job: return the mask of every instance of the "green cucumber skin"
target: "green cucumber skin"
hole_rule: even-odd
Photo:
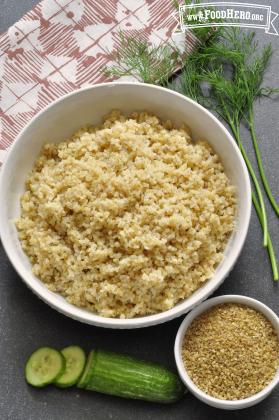
[[[89,355],[86,367],[78,385],[79,388],[132,399],[139,399],[156,402],[169,403],[179,400],[185,394],[185,388],[177,375],[165,368],[157,364],[139,360],[128,356],[100,350],[93,350]]]

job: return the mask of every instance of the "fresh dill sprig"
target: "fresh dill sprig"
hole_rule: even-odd
[[[255,100],[263,96],[267,96],[279,91],[276,89],[262,86],[263,77],[271,56],[272,50],[270,45],[266,46],[259,52],[258,44],[254,39],[254,33],[246,33],[237,28],[225,28],[216,38],[201,46],[200,49],[185,59],[182,73],[180,79],[180,83],[175,87],[182,93],[191,97],[206,107],[217,112],[220,117],[227,122],[242,153],[255,188],[256,195],[253,191],[252,199],[263,229],[264,241],[264,246],[267,246],[271,262],[274,279],[278,280],[278,273],[277,264],[272,243],[268,229],[266,210],[261,187],[240,136],[240,126],[242,121],[246,122],[250,131],[263,184],[269,199],[277,215],[279,215],[279,208],[273,196],[265,174],[256,135],[253,109]]]
[[[131,37],[126,37],[123,32],[119,32],[120,42],[120,46],[116,51],[114,57],[116,64],[110,67],[105,69],[105,73],[110,76],[115,76],[119,77],[124,76],[131,76],[135,77],[140,81],[151,84],[155,84],[166,85],[171,75],[179,69],[181,58],[177,49],[169,43],[161,44],[157,46],[150,46],[146,40],[139,39]]]
[[[163,86],[168,86],[170,77],[181,68],[182,62],[184,56],[173,42],[163,43],[157,46],[149,44],[146,40],[125,35],[123,31],[119,31],[119,47],[114,51],[113,58],[116,64],[105,68],[105,74],[109,76],[114,76],[118,77],[127,76],[133,76],[139,81],[151,84],[159,84]],[[191,30],[201,42],[208,38],[210,32],[214,39],[214,35],[210,29],[206,27],[194,28]],[[193,13],[198,12],[194,5],[190,8],[189,13]],[[192,5],[192,0],[184,0],[185,5]],[[179,2],[175,0],[173,2],[175,8],[179,8]],[[195,4],[200,5],[200,0],[196,0]]]
[[[273,195],[265,173],[256,134],[254,116],[254,103],[256,99],[265,96],[269,96],[273,93],[278,93],[279,89],[267,87],[262,87],[263,77],[268,66],[272,55],[272,49],[270,44],[264,47],[260,53],[258,53],[259,48],[258,42],[254,40],[255,32],[246,33],[237,28],[223,30],[222,37],[222,43],[218,43],[212,46],[206,52],[208,56],[215,57],[215,67],[217,60],[231,64],[233,76],[229,84],[224,73],[220,75],[219,79],[216,83],[211,77],[210,83],[218,90],[218,85],[224,88],[224,93],[227,94],[226,101],[231,102],[230,115],[236,116],[236,110],[239,110],[236,123],[240,122],[241,116],[247,122],[252,138],[261,177],[265,190],[275,212],[279,217],[279,207]]]
[[[239,63],[238,68],[239,77],[243,77],[243,83],[245,87],[246,99],[246,108],[244,113],[244,117],[248,125],[251,135],[260,173],[263,184],[264,187],[270,202],[277,216],[279,216],[279,207],[273,195],[267,178],[265,172],[256,133],[254,117],[254,103],[256,99],[265,96],[269,96],[274,93],[278,93],[279,89],[268,87],[262,87],[263,78],[265,71],[269,64],[272,54],[272,49],[270,44],[266,45],[260,54],[251,59],[251,51],[246,52]],[[251,41],[250,45],[255,52],[258,46],[257,42]]]

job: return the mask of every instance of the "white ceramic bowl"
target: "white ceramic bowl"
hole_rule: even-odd
[[[243,304],[251,307],[264,314],[267,319],[271,322],[279,338],[279,319],[275,313],[268,307],[259,301],[245,296],[237,295],[225,295],[210,299],[200,305],[192,311],[186,316],[179,329],[176,337],[174,350],[176,363],[179,374],[182,380],[190,392],[192,392],[197,398],[211,406],[222,409],[233,410],[247,408],[260,402],[269,395],[279,382],[279,367],[275,376],[268,386],[258,393],[250,397],[239,400],[223,400],[209,396],[209,395],[199,389],[193,382],[188,375],[183,363],[181,351],[184,337],[189,326],[195,318],[212,307],[222,303],[231,302]]]
[[[97,85],[70,93],[50,105],[34,117],[19,135],[13,144],[1,171],[0,186],[0,194],[2,202],[0,209],[0,233],[5,250],[12,264],[27,285],[41,298],[51,306],[66,315],[83,322],[100,326],[114,328],[135,328],[153,325],[170,320],[186,312],[209,296],[222,283],[233,267],[239,255],[245,240],[249,224],[251,207],[251,190],[249,178],[244,161],[236,145],[234,140],[225,128],[212,114],[192,100],[164,88],[145,84],[125,83],[110,83]],[[131,319],[115,319],[101,317],[84,309],[73,306],[60,296],[48,290],[42,282],[32,274],[30,263],[21,248],[13,221],[20,213],[20,196],[24,190],[24,182],[35,161],[43,144],[47,141],[54,141],[58,142],[68,137],[76,130],[87,123],[99,123],[103,116],[115,108],[128,113],[137,110],[148,110],[165,119],[170,119],[178,124],[184,122],[189,124],[196,138],[206,138],[220,156],[230,179],[237,186],[238,200],[238,210],[236,228],[226,248],[224,260],[217,269],[215,275],[207,283],[188,298],[167,311],[153,315]]]

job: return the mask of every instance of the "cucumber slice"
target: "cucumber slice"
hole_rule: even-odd
[[[93,375],[93,366],[94,350],[92,350],[89,354],[87,360],[86,365],[77,385],[78,388],[86,388],[87,384],[90,382],[91,378]]]
[[[35,387],[43,387],[55,381],[64,373],[66,365],[65,359],[63,355],[58,351],[52,348],[47,347],[43,347],[33,352],[29,358],[25,366],[25,376],[27,383]]]
[[[66,369],[62,376],[61,376],[55,381],[55,385],[62,388],[71,387],[77,383],[84,369],[86,358],[84,351],[78,346],[71,346],[64,348],[61,352],[64,357],[66,361]]]

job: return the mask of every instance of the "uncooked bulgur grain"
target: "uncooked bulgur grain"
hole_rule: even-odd
[[[49,143],[45,145],[26,183],[26,190],[21,199],[21,216],[16,223],[22,245],[33,266],[33,271],[52,291],[62,294],[70,303],[86,308],[103,316],[129,318],[167,310],[191,294],[212,276],[217,265],[222,260],[224,248],[234,228],[236,203],[235,188],[230,184],[219,159],[206,141],[192,142],[188,127],[174,129],[170,121],[163,123],[155,116],[145,113],[134,113],[127,117],[114,110],[101,125],[82,128],[70,138],[57,144]]]
[[[227,400],[239,400],[256,394],[271,382],[279,366],[279,344],[277,335],[270,321],[261,313],[250,307],[235,303],[226,303],[216,306],[197,317],[187,329],[182,348],[182,356],[186,370],[196,386],[206,393],[216,398]]]

